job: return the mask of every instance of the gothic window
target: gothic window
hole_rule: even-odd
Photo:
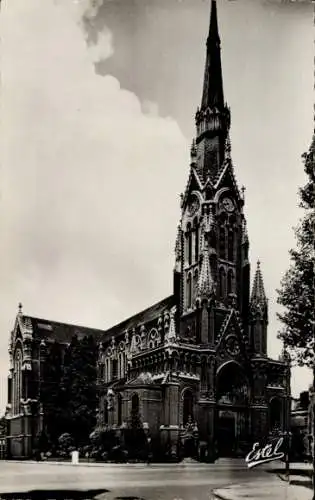
[[[118,394],[117,399],[117,424],[120,426],[122,423],[122,398],[121,394]]]
[[[186,252],[188,264],[191,265],[192,263],[192,235],[191,224],[189,224],[187,225],[186,238]]]
[[[110,367],[110,360],[108,357],[105,361],[105,382],[109,382],[111,380]]]
[[[118,375],[118,361],[119,360],[116,359],[112,360],[112,378],[113,380],[117,379]]]
[[[189,272],[187,279],[187,307],[188,309],[191,308],[192,302],[192,282],[191,275]]]
[[[118,356],[118,376],[119,378],[123,378],[124,376],[125,367],[124,366],[124,353],[122,352],[120,352]]]
[[[20,414],[20,400],[22,396],[22,352],[20,348],[17,348],[15,354],[14,361],[13,384],[13,414]]]
[[[234,293],[234,278],[233,271],[231,270],[228,271],[227,280],[227,293],[229,294]]]
[[[191,391],[189,390],[185,390],[183,398],[183,423],[185,426],[191,417],[192,421],[194,416],[193,413],[193,395]]]
[[[197,293],[198,277],[198,270],[197,268],[194,272],[194,280],[193,287],[194,297],[194,301],[196,298]]]
[[[194,221],[195,239],[195,243],[194,241],[195,247],[195,261],[197,262],[199,258],[199,230],[198,221],[196,218]]]
[[[225,296],[225,284],[226,274],[224,268],[220,268],[219,273],[219,294],[220,298],[224,298]]]
[[[219,234],[219,252],[220,258],[225,259],[226,255],[225,252],[226,248],[225,233],[225,227],[220,227]]]
[[[231,262],[235,261],[234,260],[234,234],[232,230],[229,230],[228,235],[228,260]]]

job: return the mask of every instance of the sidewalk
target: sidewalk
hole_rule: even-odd
[[[270,474],[270,480],[266,479],[244,484],[234,485],[225,488],[219,489],[213,491],[214,497],[220,500],[271,500],[275,499],[280,500],[311,500],[313,497],[312,489],[305,486],[299,485],[302,477],[298,476],[290,475],[290,482],[283,481],[276,475]]]

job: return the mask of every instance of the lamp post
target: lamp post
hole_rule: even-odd
[[[285,461],[285,467],[287,480],[289,479],[290,469],[290,454],[291,434],[290,429],[291,425],[291,390],[290,386],[291,378],[291,359],[287,347],[286,342],[284,345],[284,357],[286,369],[286,402],[285,423],[286,445],[285,450],[286,448]]]
[[[312,426],[312,474],[313,496],[313,500],[315,500],[315,317],[313,316],[312,321],[312,333],[313,347],[312,352],[313,350],[313,388],[311,405],[312,411],[312,419],[313,417]],[[315,212],[313,215],[313,293],[315,290]],[[315,309],[315,293],[313,296],[313,314]],[[314,162],[314,156],[313,159]]]

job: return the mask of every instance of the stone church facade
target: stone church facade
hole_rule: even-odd
[[[44,344],[40,331],[50,329],[50,336],[62,342],[66,331],[75,334],[93,334],[99,340],[98,379],[99,406],[98,413],[98,427],[125,425],[132,411],[138,411],[142,421],[170,452],[175,455],[181,434],[190,424],[198,435],[199,445],[209,458],[217,451],[221,456],[244,452],[257,439],[285,426],[288,378],[287,366],[284,359],[272,360],[267,355],[268,302],[265,293],[261,270],[258,262],[250,294],[249,241],[244,213],[244,189],[238,189],[231,155],[230,130],[230,111],[224,100],[216,1],[212,0],[211,12],[201,104],[196,113],[196,136],[192,143],[189,175],[185,191],[181,197],[181,217],[177,231],[173,277],[173,293],[153,306],[106,331],[86,329],[24,316],[20,310],[10,340],[9,402],[7,412],[10,444],[15,456],[30,454],[31,437],[40,427],[44,415],[33,416],[32,404],[39,405],[37,376],[40,354]]]

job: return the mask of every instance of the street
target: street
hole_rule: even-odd
[[[215,464],[179,464],[129,465],[103,464],[77,465],[65,464],[18,462],[0,462],[0,499],[14,498],[51,499],[62,498],[75,499],[73,498],[88,499],[97,497],[103,500],[208,500],[213,498],[212,490],[231,485],[248,482],[257,482],[257,489],[268,481],[272,480],[273,474],[267,475],[263,468],[247,469],[244,460],[226,460],[222,459]],[[39,490],[54,490],[51,494],[45,496],[38,494]],[[31,491],[35,492],[31,495],[21,495]]]

